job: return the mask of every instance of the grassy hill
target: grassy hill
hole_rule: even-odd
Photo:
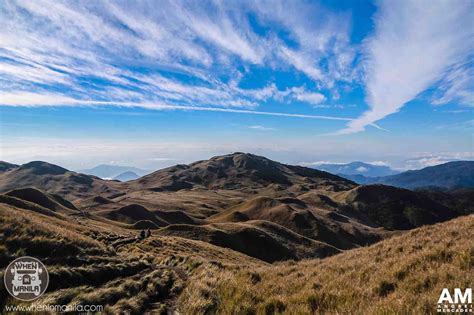
[[[272,185],[279,185],[287,188],[291,186],[301,189],[313,189],[321,186],[333,190],[340,190],[355,186],[354,183],[329,173],[303,167],[286,165],[256,155],[237,152],[232,154],[214,157],[208,160],[200,161],[187,165],[178,165],[157,171],[129,183],[132,189],[138,187],[152,189],[158,191],[174,191],[199,187],[209,189],[260,189]]]
[[[180,299],[181,311],[186,314],[206,314],[210,313],[231,314],[308,314],[315,313],[334,314],[338,313],[377,314],[436,314],[436,303],[443,288],[463,288],[472,287],[474,270],[474,214],[442,223],[413,230],[403,235],[382,241],[369,247],[352,250],[326,259],[295,262],[287,262],[259,267],[242,265],[235,268],[224,269],[213,266],[205,266],[193,275]]]
[[[93,220],[86,217],[69,216],[55,213],[48,209],[37,206],[39,208],[48,210],[52,213],[42,213],[0,202],[0,268],[4,268],[15,258],[27,255],[39,258],[47,267],[51,279],[47,292],[32,304],[98,304],[104,306],[106,313],[116,314],[120,313],[141,314],[145,312],[160,313],[175,309],[178,296],[192,270],[203,264],[233,265],[244,262],[249,265],[262,265],[262,262],[230,250],[202,242],[173,237],[158,237],[152,236],[145,239],[139,238],[137,233],[108,222]],[[10,296],[2,285],[0,289],[0,306],[23,304]]]
[[[51,282],[47,293],[33,303],[44,304],[102,304],[108,313],[178,313],[187,314],[360,313],[429,313],[441,285],[464,286],[472,280],[465,276],[472,274],[473,248],[472,238],[473,216],[467,216],[433,226],[424,226],[472,213],[473,191],[468,189],[453,191],[414,191],[382,185],[361,186],[325,172],[283,164],[250,154],[236,153],[158,171],[134,181],[122,183],[76,173],[46,162],[33,162],[0,171],[0,224],[0,267],[4,267],[15,258],[26,255],[37,257],[45,263],[50,273]],[[20,303],[0,291],[0,307],[6,303]]]
[[[99,194],[110,195],[114,195],[120,192],[114,186],[115,183],[111,181],[104,181],[99,178],[70,171],[59,166],[45,162],[39,161],[34,161],[0,172],[0,192],[5,192],[16,189],[20,189],[33,187],[50,193],[59,195],[66,198],[70,201],[82,198],[90,197]]]
[[[164,231],[181,230],[178,225],[156,231],[149,237],[142,239],[128,229],[107,222],[61,214],[53,216],[6,204],[0,204],[0,267],[4,267],[17,256],[30,255],[37,257],[45,263],[50,274],[50,286],[47,293],[33,303],[70,304],[103,304],[109,313],[128,312],[132,314],[147,312],[157,313],[175,310],[183,314],[264,314],[355,313],[364,314],[398,313],[435,314],[435,304],[443,287],[472,287],[474,266],[474,215],[457,218],[447,222],[415,229],[367,247],[349,250],[328,258],[297,261],[292,260],[270,264],[224,247],[212,245],[208,240],[188,239]],[[303,255],[307,247],[297,248],[301,242],[312,242],[286,229],[284,238],[280,226],[264,221],[246,221],[245,225],[275,238],[276,242],[288,249],[298,250]],[[230,233],[236,233],[236,237],[229,237],[227,241],[238,242],[247,229],[236,227],[227,228]],[[9,297],[2,287],[0,305],[22,303]],[[212,225],[216,229],[226,231],[225,223]],[[314,243],[313,247],[318,250],[325,250]],[[202,237],[205,233],[198,231],[197,235]]]
[[[436,187],[447,188],[465,188],[474,187],[474,161],[455,161],[424,168],[420,170],[409,171],[394,175],[381,178],[380,182],[385,184],[399,187],[410,188]]]

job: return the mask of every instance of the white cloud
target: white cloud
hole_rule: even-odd
[[[281,47],[280,50],[282,56],[291,64],[298,70],[306,74],[307,76],[316,81],[319,81],[323,79],[323,75],[321,70],[315,65],[315,61],[313,57],[305,53],[292,50],[285,47]]]
[[[268,112],[244,109],[225,108],[217,107],[211,107],[170,104],[161,102],[145,101],[105,101],[89,99],[77,99],[58,94],[41,94],[26,92],[18,92],[14,93],[9,93],[1,94],[0,105],[18,107],[47,107],[67,105],[70,106],[115,106],[135,108],[141,108],[153,110],[172,110],[195,111],[201,111],[222,112],[254,115],[267,116],[288,117],[299,118],[344,121],[350,121],[351,118],[333,116],[297,114],[276,112]]]
[[[367,163],[370,164],[378,166],[391,166],[389,165],[391,164],[386,161],[372,161]]]
[[[435,83],[454,65],[462,63],[473,50],[474,28],[472,24],[473,1],[416,1],[404,0],[402,1],[380,1],[379,10],[375,18],[375,33],[371,39],[366,42],[367,56],[366,68],[367,72],[365,82],[367,95],[366,100],[370,109],[357,119],[349,123],[347,128],[340,133],[350,133],[364,130],[366,126],[396,112],[408,102]]]
[[[314,166],[318,166],[326,164],[341,165],[347,164],[346,163],[336,162],[325,160],[322,161],[304,162],[297,163],[299,164],[297,165],[308,167]]]
[[[434,99],[432,103],[435,105],[441,105],[445,104],[449,102],[456,101],[463,105],[470,106],[474,107],[474,84],[473,80],[474,76],[474,65],[466,66],[462,65],[457,67],[449,73],[442,81],[440,88],[441,92],[439,97]]]
[[[276,130],[275,128],[267,127],[259,125],[251,125],[253,126],[248,126],[249,129],[252,129],[262,131],[272,131]]]
[[[358,172],[364,173],[362,172],[367,172],[368,170],[366,167],[362,166],[359,167],[355,170]]]
[[[317,105],[326,100],[326,98],[323,94],[315,92],[308,92],[301,88],[294,88],[292,89],[293,97],[300,101],[308,102],[309,103],[315,105]]]
[[[128,106],[166,110],[209,110],[245,113],[273,100],[299,100],[317,107],[327,107],[322,102],[328,98],[336,99],[339,94],[337,82],[352,82],[360,77],[360,70],[354,63],[358,48],[350,43],[351,19],[348,14],[331,11],[316,3],[296,1],[220,2],[142,1],[137,3],[81,1],[3,1],[0,13],[0,103],[11,106],[97,106]],[[443,75],[448,67],[452,70],[440,84],[442,92],[432,101],[438,105],[454,100],[472,104],[472,93],[468,88],[470,75],[462,59],[466,50],[472,47],[472,28],[467,27],[466,16],[472,9],[472,4],[462,0],[458,2],[383,2],[376,20],[377,32],[367,43],[367,87],[370,110],[354,122],[350,118],[258,112],[252,114],[340,120],[350,121],[346,132],[360,131],[368,124],[378,128],[373,122],[394,112]],[[311,78],[311,84],[282,91],[269,79],[257,88],[243,88],[238,85],[253,66],[260,69],[291,71],[293,75]],[[249,16],[266,31],[257,32],[252,25]],[[54,94],[50,91],[63,91],[64,94]]]
[[[421,153],[414,157],[404,161],[405,169],[420,169],[425,167],[434,166],[457,160],[474,160],[474,152],[441,152],[439,153],[435,153],[427,154]]]
[[[4,93],[0,94],[0,105],[11,106],[54,106],[65,105],[78,104],[80,101],[66,96],[54,94],[42,94],[27,92],[15,92],[13,93]]]
[[[340,75],[351,71],[352,51],[348,39],[350,28],[349,17],[324,10],[317,4],[311,4],[300,1],[236,2],[224,4],[218,1],[193,3],[176,1],[162,2],[148,1],[132,4],[124,2],[95,2],[29,1],[4,1],[0,13],[0,69],[1,91],[11,95],[22,92],[46,94],[53,90],[67,91],[68,97],[116,102],[162,102],[192,105],[253,108],[270,99],[280,99],[284,96],[271,81],[260,88],[247,89],[239,88],[235,80],[227,78],[239,67],[244,68],[255,65],[269,69],[294,67],[315,81],[317,86],[331,87],[336,80],[346,81],[349,75]],[[265,34],[258,34],[250,24],[249,14],[255,15],[259,23],[270,28]],[[314,105],[321,97],[315,90],[299,97]],[[289,32],[297,47],[291,47],[279,35],[280,29]],[[320,67],[323,60],[329,67]]]

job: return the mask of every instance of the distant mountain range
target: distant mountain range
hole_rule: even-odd
[[[328,172],[333,174],[337,174],[342,176],[347,175],[362,175],[366,177],[378,177],[398,174],[399,172],[394,170],[387,166],[379,165],[375,165],[367,163],[361,162],[353,162],[346,164],[321,164],[314,167],[314,168]]]
[[[116,180],[123,181],[128,181],[138,179],[140,176],[134,172],[132,171],[129,171],[122,173],[117,176],[116,176],[112,179]]]
[[[350,174],[337,174],[360,184],[382,184],[409,189],[432,188],[450,189],[461,188],[470,188],[474,187],[474,161],[454,161],[443,164],[424,168],[420,170],[411,170],[399,174],[388,176],[371,177],[360,174]]]
[[[122,178],[130,178],[125,180],[135,179],[139,177],[147,174],[151,172],[151,171],[128,166],[110,165],[102,164],[97,166],[90,169],[86,169],[78,170],[77,172],[89,175],[93,175],[99,177],[103,179],[114,179],[123,180],[116,177],[122,176]],[[133,172],[136,176],[135,178],[131,178],[132,174],[131,173],[124,175],[123,174],[129,172]]]

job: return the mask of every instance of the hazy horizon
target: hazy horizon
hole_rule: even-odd
[[[125,160],[99,160],[95,164],[93,159],[78,165],[69,163],[68,160],[49,160],[39,157],[35,159],[20,161],[4,161],[19,165],[34,161],[42,161],[54,164],[78,172],[96,167],[105,165],[107,166],[128,167],[140,169],[144,171],[154,171],[179,164],[189,164],[196,161],[207,160],[213,157],[240,152],[260,155],[284,164],[297,165],[313,168],[317,168],[321,165],[331,164],[338,165],[348,164],[354,162],[360,162],[378,166],[385,166],[397,171],[401,172],[409,170],[416,170],[431,166],[435,166],[454,161],[474,161],[471,159],[444,159],[438,156],[421,156],[417,158],[399,160],[395,159],[391,160],[387,159],[383,160],[374,159],[365,161],[356,159],[346,160],[342,157],[336,157],[330,160],[311,160],[298,162],[294,162],[289,155],[285,155],[280,153],[267,155],[253,152],[234,151],[230,152],[219,152],[209,156],[204,154],[186,158],[159,158],[146,160],[141,163],[135,164],[129,163]]]

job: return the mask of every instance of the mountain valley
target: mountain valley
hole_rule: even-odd
[[[0,248],[0,261],[3,266],[21,254],[37,256],[51,269],[51,288],[39,301],[53,302],[68,296],[66,303],[93,301],[105,304],[110,312],[167,312],[184,308],[189,313],[207,313],[205,304],[209,303],[221,310],[236,311],[240,306],[200,300],[198,305],[181,302],[196,299],[188,289],[198,284],[192,281],[207,269],[215,273],[221,267],[227,278],[234,273],[238,282],[247,268],[260,268],[267,284],[269,270],[285,264],[304,267],[310,273],[309,264],[323,264],[328,258],[342,262],[349,255],[363,255],[372,248],[394,247],[397,239],[415,242],[416,233],[410,230],[432,231],[424,226],[454,220],[466,226],[472,225],[474,191],[469,189],[450,191],[416,191],[377,184],[361,186],[350,180],[322,171],[279,163],[257,155],[239,152],[185,165],[178,165],[157,171],[131,181],[104,180],[95,176],[76,173],[46,162],[32,162],[22,165],[2,163],[0,174],[0,219],[4,246]],[[75,277],[74,272],[82,273],[78,281],[63,279],[64,268],[72,268],[69,277]],[[158,286],[160,294],[141,289],[149,286]],[[118,286],[117,298],[111,299],[108,292]],[[212,294],[224,294],[216,286]],[[82,284],[91,289],[76,291]],[[58,256],[50,254],[51,250],[62,253]],[[256,310],[264,311],[258,301]],[[135,297],[134,290],[143,290]],[[468,262],[467,268],[472,268],[472,262]]]

